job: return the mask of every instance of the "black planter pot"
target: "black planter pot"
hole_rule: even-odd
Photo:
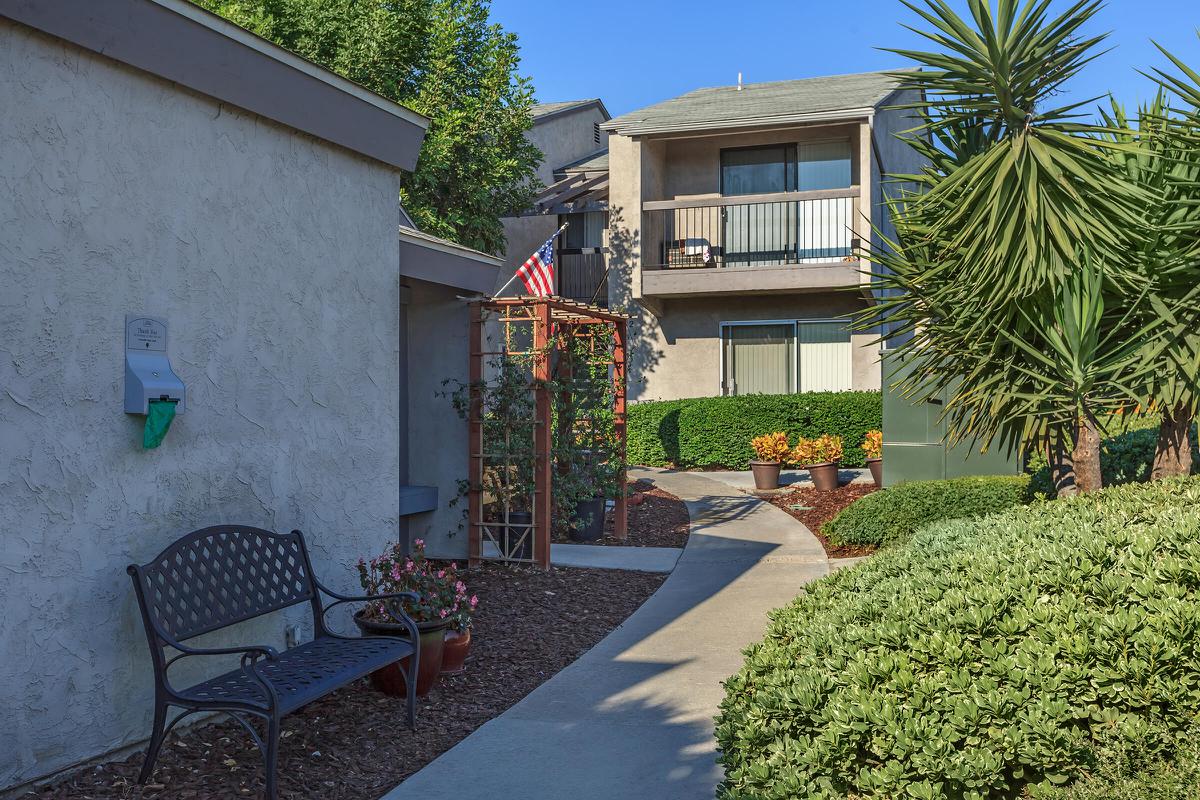
[[[507,517],[507,525],[499,522],[489,523],[489,528],[492,534],[503,550],[509,557],[518,559],[529,560],[533,558],[533,543],[534,537],[532,529],[526,526],[532,525],[533,520],[531,512],[510,512]],[[520,541],[522,536],[526,536],[524,541]]]
[[[573,523],[569,533],[571,539],[578,542],[591,542],[600,540],[603,536],[606,498],[598,497],[578,502],[575,511],[577,521]]]

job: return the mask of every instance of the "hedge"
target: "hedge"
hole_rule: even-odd
[[[1146,482],[1149,478],[1157,445],[1158,427],[1155,423],[1153,427],[1140,427],[1103,439],[1101,450],[1101,469],[1103,484],[1108,487],[1137,482]],[[1055,494],[1045,456],[1039,454],[1030,460],[1028,469],[1032,476],[1031,491],[1053,498]],[[1197,428],[1193,426],[1191,434],[1193,462],[1193,474],[1200,470],[1200,453],[1197,449]]]
[[[1200,715],[1200,481],[1188,479],[1125,486],[1055,502],[1040,502],[977,519],[946,521],[925,527],[908,542],[810,585],[792,604],[773,613],[766,638],[747,649],[744,668],[728,680],[715,731],[725,775],[717,796],[731,798],[1017,798],[1027,789],[1068,783],[1094,762],[1099,743],[1112,738],[1166,742],[1185,731]]]
[[[822,531],[834,544],[889,544],[909,538],[917,530],[927,524],[941,520],[981,516],[1003,510],[1030,501],[1029,475],[987,476],[909,482],[867,495],[850,505],[823,526]]]
[[[1174,741],[1164,741],[1150,729],[1144,736],[1123,740],[1116,737],[1098,750],[1096,762],[1080,780],[1067,787],[1054,787],[1036,794],[1036,800],[1194,800],[1200,796],[1200,726],[1185,732]]]
[[[820,392],[786,395],[755,395],[642,402],[628,408],[627,451],[629,463],[661,467],[746,469],[753,456],[750,441],[753,437],[777,431],[787,431],[793,443],[798,436],[812,437],[827,434],[842,436],[845,450],[843,465],[856,467],[865,465],[865,456],[860,447],[868,431],[882,428],[881,396],[879,392]]]

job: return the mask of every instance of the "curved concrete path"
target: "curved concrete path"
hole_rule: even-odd
[[[806,583],[830,572],[823,547],[804,526],[776,507],[699,474],[633,469],[630,478],[648,478],[685,501],[691,515],[690,539],[668,580],[629,619],[588,652],[500,716],[486,724],[386,795],[384,800],[462,800],[508,798],[515,800],[710,799],[722,775],[717,762],[712,722],[723,694],[720,682],[741,668],[743,648],[763,635],[767,612],[790,601]]]

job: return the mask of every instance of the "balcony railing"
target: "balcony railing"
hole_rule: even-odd
[[[718,199],[646,202],[643,206],[647,216],[643,252],[644,267],[652,269],[744,267],[817,264],[845,260],[853,256],[858,243],[852,231],[858,187],[843,189],[731,197]]]
[[[558,254],[559,264],[558,291],[561,296],[580,302],[597,304],[607,308],[608,298],[606,268],[606,256],[601,252],[591,252],[600,248],[570,249],[564,248]]]

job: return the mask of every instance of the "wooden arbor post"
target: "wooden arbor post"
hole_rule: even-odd
[[[551,308],[549,302],[543,300],[537,303],[533,323],[533,375],[535,399],[534,441],[535,461],[535,484],[533,506],[534,561],[540,568],[549,570],[550,565],[550,545],[552,522],[552,433],[552,409],[550,393],[547,385],[551,378]]]
[[[484,344],[483,307],[478,301],[470,304],[468,347],[469,360],[468,375],[468,463],[467,486],[468,514],[468,566],[474,568],[481,561],[482,520],[482,496],[484,463],[483,446],[483,420],[481,382],[483,378]]]
[[[614,320],[613,379],[614,401],[613,411],[615,432],[618,442],[618,455],[620,462],[618,478],[619,492],[615,501],[614,516],[614,537],[619,540],[626,540],[628,532],[627,495],[626,438],[627,346],[627,319]]]

